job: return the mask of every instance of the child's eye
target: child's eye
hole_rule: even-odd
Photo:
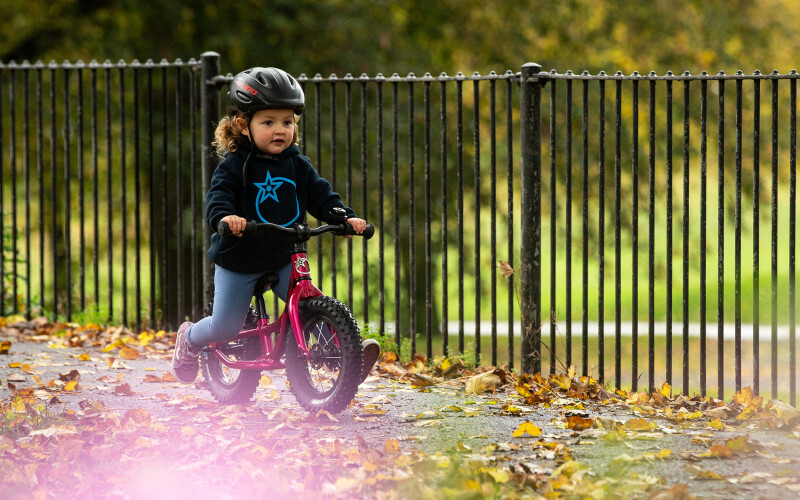
[[[270,126],[274,123],[270,120],[266,120],[263,125]]]
[[[289,120],[288,120],[284,122],[284,126],[287,127],[289,127],[293,125],[293,121]]]

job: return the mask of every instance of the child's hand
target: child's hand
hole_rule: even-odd
[[[362,219],[358,218],[349,218],[345,220],[354,230],[358,234],[362,234],[366,227],[366,221]],[[345,235],[344,238],[352,238],[352,235]]]
[[[244,231],[247,222],[244,218],[233,215],[227,215],[221,219],[222,222],[226,222],[230,229],[233,235],[238,237],[242,237],[242,231]]]

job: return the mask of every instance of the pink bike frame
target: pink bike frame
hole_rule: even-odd
[[[259,318],[257,328],[250,330],[242,330],[232,341],[253,337],[259,337],[263,354],[254,360],[233,360],[224,354],[220,348],[225,343],[213,343],[209,344],[213,354],[223,363],[232,369],[243,369],[266,370],[285,368],[285,364],[280,359],[284,349],[279,349],[283,342],[289,342],[284,337],[287,327],[291,327],[300,353],[309,356],[309,351],[304,338],[299,309],[300,301],[324,295],[311,281],[309,265],[306,252],[296,252],[291,255],[291,270],[290,287],[286,304],[283,312],[277,320],[271,323],[265,318]],[[272,336],[277,332],[279,334],[277,343],[273,342]],[[334,334],[334,340],[338,346],[338,339]],[[287,326],[287,317],[290,324]]]

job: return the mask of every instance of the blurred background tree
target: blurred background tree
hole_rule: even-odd
[[[105,0],[12,0],[0,3],[0,61],[120,59],[188,59],[210,49],[221,53],[225,72],[255,65],[276,65],[293,73],[322,74],[396,72],[402,75],[409,72],[506,71],[531,60],[560,71],[632,71],[681,72],[752,70],[787,72],[793,68],[799,42],[793,31],[800,18],[800,4],[791,0],[633,0],[593,0],[480,2],[475,0],[352,0],[247,0],[238,2]]]

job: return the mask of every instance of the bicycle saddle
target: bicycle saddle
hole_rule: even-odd
[[[257,282],[254,289],[254,295],[263,295],[267,291],[274,285],[279,281],[278,275],[274,273],[267,273],[260,278]]]

